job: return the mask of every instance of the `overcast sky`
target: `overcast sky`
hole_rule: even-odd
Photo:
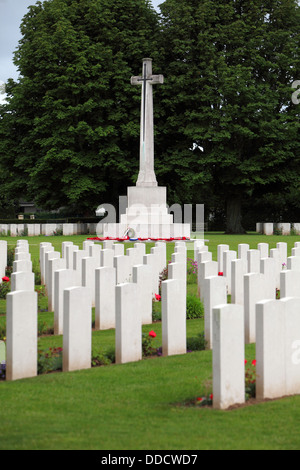
[[[19,28],[22,18],[27,12],[28,6],[35,4],[36,0],[0,0],[0,103],[1,101],[1,85],[9,78],[18,79],[18,73],[12,61],[13,57],[13,53],[16,49],[21,36]],[[152,3],[155,8],[164,1],[162,0],[152,0]]]

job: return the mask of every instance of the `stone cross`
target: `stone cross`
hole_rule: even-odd
[[[142,85],[141,116],[140,143],[140,167],[139,174],[136,186],[145,187],[150,187],[157,186],[157,182],[154,170],[154,142],[153,109],[153,96],[152,85],[157,84],[163,84],[164,80],[163,75],[152,75],[152,59],[146,57],[143,61],[143,65],[142,76],[134,77],[131,78],[131,85]]]

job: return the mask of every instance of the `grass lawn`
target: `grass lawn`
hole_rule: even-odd
[[[156,450],[251,449],[300,449],[300,396],[286,398],[248,406],[225,412],[188,405],[190,400],[203,395],[210,386],[212,377],[212,351],[190,352],[183,356],[146,358],[139,362],[123,365],[110,365],[69,373],[58,372],[14,382],[0,382],[0,400],[1,404],[0,419],[0,450],[21,449]],[[205,233],[207,243],[216,260],[218,244],[229,244],[230,249],[236,250],[239,243],[247,243],[254,249],[260,241],[269,243],[271,248],[275,248],[278,241],[288,242],[288,255],[299,237],[263,236],[252,234],[241,236],[228,236],[217,233]],[[46,240],[51,242],[59,252],[62,240],[71,240],[81,248],[86,236],[68,237],[40,237],[28,238],[33,259],[38,259],[39,243]],[[93,351],[105,351],[114,346],[115,336],[114,330],[93,332]],[[204,331],[203,319],[187,320],[187,337],[191,338]],[[39,343],[42,348],[62,346],[62,337],[50,335],[39,337]],[[154,341],[157,347],[161,346],[161,323],[145,326],[142,331],[147,332],[152,329],[158,334]],[[53,312],[40,312],[39,321],[53,326]],[[246,345],[246,357],[249,361],[255,358],[255,345]],[[5,300],[0,302],[0,326],[5,324]],[[3,238],[10,244],[15,244],[17,239]],[[195,293],[195,285],[189,285],[189,293]],[[46,299],[41,299],[40,309],[44,309]],[[168,249],[169,260],[174,247],[170,245]],[[150,252],[149,244],[146,252]]]

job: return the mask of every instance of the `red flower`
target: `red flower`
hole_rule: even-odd
[[[9,277],[5,276],[2,278],[3,283],[4,282],[9,282],[10,281]]]
[[[219,276],[223,276],[223,272],[219,272],[218,275]]]
[[[245,366],[247,364],[247,360],[245,360]]]
[[[159,301],[161,301],[161,296],[159,294],[155,294],[155,299]]]
[[[211,394],[209,398],[211,399],[209,400],[213,400],[213,394]]]
[[[149,336],[153,338],[155,338],[157,335],[156,334],[152,329],[149,333]]]
[[[198,396],[197,401],[199,401],[199,402],[203,401],[203,399],[199,397]]]
[[[253,366],[256,366],[256,360],[253,360],[252,363]]]

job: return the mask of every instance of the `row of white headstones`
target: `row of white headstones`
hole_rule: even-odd
[[[259,244],[257,250],[250,250],[248,245],[240,244],[237,252],[230,250],[228,245],[218,245],[218,261],[212,261],[212,255],[202,241],[195,245],[194,257],[198,262],[198,288],[205,307],[205,335],[208,348],[213,349],[213,391],[215,408],[225,409],[232,405],[245,403],[245,343],[256,343],[257,377],[257,398],[273,398],[300,393],[300,298],[300,263],[299,242],[292,250],[292,256],[287,257],[287,244],[277,243],[277,248],[270,250],[267,244]],[[91,367],[91,307],[95,305],[96,329],[116,328],[116,363],[123,363],[141,360],[141,325],[152,323],[152,302],[154,294],[158,292],[159,274],[166,263],[166,245],[162,242],[157,242],[149,255],[145,255],[145,244],[137,243],[124,254],[124,245],[107,242],[102,246],[86,241],[81,250],[71,242],[63,242],[61,255],[50,243],[40,244],[40,259],[42,282],[46,284],[50,306],[53,305],[55,321],[55,334],[63,334],[63,370],[68,371]],[[7,380],[36,376],[37,326],[37,295],[34,291],[34,276],[27,241],[18,241],[12,275],[12,293],[7,295]],[[176,242],[171,264],[167,267],[169,280],[162,282],[162,319],[163,355],[186,354],[186,246],[184,242]],[[0,252],[5,253],[5,242],[0,242]],[[276,300],[276,289],[280,289],[281,300]],[[227,293],[231,294],[231,304],[227,303]]]
[[[124,244],[117,244],[108,241],[103,243],[103,247],[90,241],[84,241],[82,251],[71,242],[62,242],[62,253],[56,252],[50,243],[40,243],[40,263],[42,284],[45,284],[49,302],[49,311],[54,311],[54,334],[63,334],[63,371],[70,371],[90,368],[92,347],[92,307],[95,306],[95,329],[115,329],[116,363],[122,363],[137,361],[142,359],[142,324],[152,324],[152,302],[159,289],[159,277],[166,264],[166,243],[158,242],[151,249],[151,254],[146,254],[145,244],[137,243],[124,254]],[[12,292],[7,295],[6,372],[7,381],[37,376],[37,296],[28,241],[17,240],[11,283]],[[163,338],[162,349],[163,355],[186,354],[186,245],[177,241],[168,270],[169,279],[162,283],[162,334]],[[0,242],[4,253],[6,242]]]
[[[250,249],[248,244],[239,244],[238,252],[230,250],[228,245],[218,245],[218,261],[212,261],[212,256],[206,246],[199,247],[194,255],[198,262],[198,288],[200,296],[204,302],[205,312],[205,334],[208,348],[213,349],[213,383],[214,407],[222,409],[245,402],[245,343],[256,343],[256,398],[261,399],[271,399],[300,393],[300,242],[296,242],[288,258],[286,243],[277,243],[276,248],[269,250],[269,245],[265,243],[258,244],[257,249]],[[231,304],[227,303],[227,294],[231,294]],[[275,299],[280,290],[280,300]]]

